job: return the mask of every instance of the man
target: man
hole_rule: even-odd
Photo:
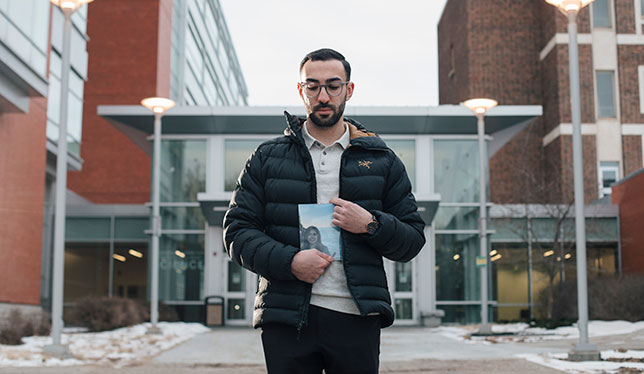
[[[403,164],[378,136],[343,115],[345,104],[353,95],[354,85],[350,80],[351,66],[340,53],[330,49],[322,49],[307,54],[300,64],[301,82],[297,87],[308,115],[305,120],[285,113],[288,126],[284,136],[261,144],[249,158],[240,176],[223,224],[226,249],[234,261],[260,275],[253,320],[254,327],[262,327],[262,339],[267,367],[269,373],[378,373],[380,329],[392,325],[394,317],[383,264],[383,257],[396,261],[411,261],[425,244],[422,221]],[[316,249],[300,249],[298,204],[330,203],[335,204],[332,223],[341,229],[341,262]]]

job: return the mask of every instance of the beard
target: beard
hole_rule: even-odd
[[[323,104],[319,104],[312,108],[307,102],[306,107],[308,113],[309,113],[308,117],[315,126],[326,128],[333,127],[340,119],[342,116],[345,108],[346,98],[345,94],[345,99],[337,108],[329,103]],[[315,113],[322,108],[327,108],[331,109],[332,113],[323,117]]]

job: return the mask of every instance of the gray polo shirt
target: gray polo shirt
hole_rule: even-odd
[[[345,132],[335,143],[327,147],[310,135],[305,124],[302,131],[305,143],[311,155],[316,175],[317,203],[322,204],[328,203],[332,198],[339,197],[339,177],[342,153],[349,146],[350,138],[348,127],[345,122]],[[360,314],[357,306],[349,292],[342,261],[334,260],[312,287],[311,304],[333,310],[351,314]]]

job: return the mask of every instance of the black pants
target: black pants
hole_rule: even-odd
[[[319,374],[324,370],[328,374],[350,373],[355,374],[363,373],[367,374],[378,373],[380,345],[380,316],[370,316],[364,317],[337,312],[311,305],[308,314],[308,324],[303,327],[299,336],[296,327],[279,324],[267,324],[262,327],[262,340],[268,373],[283,374],[289,373],[298,374],[314,373]]]

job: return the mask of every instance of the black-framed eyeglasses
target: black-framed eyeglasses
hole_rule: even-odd
[[[330,97],[336,97],[340,95],[343,91],[344,86],[351,82],[349,81],[342,82],[340,81],[335,81],[325,84],[321,84],[313,82],[302,82],[300,83],[306,96],[310,98],[316,98],[320,93],[323,86]]]

